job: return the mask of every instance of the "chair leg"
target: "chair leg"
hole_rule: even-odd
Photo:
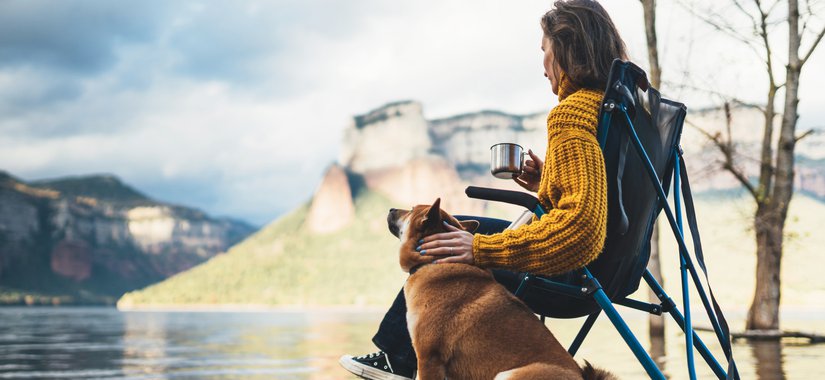
[[[660,300],[667,311],[683,331],[687,334],[685,319],[670,297],[665,292],[661,286],[655,279],[650,272],[646,270],[643,276],[648,285],[653,289],[655,293]],[[717,377],[721,380],[727,379],[727,374],[718,361],[717,361],[708,348],[692,328],[691,333],[693,344],[700,354]]]
[[[644,368],[651,379],[661,380],[665,380],[665,377],[653,360],[633,334],[627,325],[618,313],[609,299],[602,289],[598,288],[592,295],[608,317]]]
[[[568,351],[571,356],[576,356],[575,355],[600,314],[602,310],[599,310],[594,313],[588,316],[579,332],[572,343]]]
[[[699,352],[716,375],[721,380],[727,379],[727,375],[721,364],[717,361],[708,348],[695,332],[695,330],[691,330],[693,345]],[[687,334],[685,327],[685,319],[677,308],[673,308],[669,313],[684,332]]]

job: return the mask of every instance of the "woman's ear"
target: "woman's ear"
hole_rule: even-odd
[[[459,221],[461,228],[471,233],[474,233],[477,228],[479,227],[480,223],[476,220],[465,220],[463,221]]]

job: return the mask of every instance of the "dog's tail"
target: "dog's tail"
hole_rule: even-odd
[[[619,380],[616,376],[611,373],[604,370],[593,367],[590,363],[585,360],[585,364],[582,368],[582,377],[586,380]]]

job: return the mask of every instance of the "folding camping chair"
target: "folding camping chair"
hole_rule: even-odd
[[[651,378],[665,379],[663,374],[615,309],[616,304],[658,315],[668,312],[685,333],[687,362],[691,380],[696,378],[693,354],[696,349],[719,379],[738,379],[738,373],[733,360],[728,325],[711,291],[709,300],[683,237],[682,220],[682,195],[698,264],[707,277],[687,175],[679,143],[686,110],[685,105],[662,98],[656,89],[650,87],[643,70],[631,63],[615,60],[612,66],[599,117],[597,137],[604,155],[608,184],[608,223],[605,247],[599,257],[585,268],[551,278],[525,274],[516,293],[518,297],[548,297],[552,307],[540,312],[542,317],[561,318],[588,317],[568,350],[573,356],[603,310]],[[682,292],[684,315],[646,268],[650,253],[650,239],[656,219],[663,209],[679,247]],[[727,370],[722,367],[693,329],[689,299],[688,275],[694,283],[728,362]],[[546,212],[536,198],[526,193],[470,186],[465,190],[469,197],[520,205],[532,211],[539,217]],[[642,278],[657,295],[661,303],[653,304],[626,298],[639,287]],[[667,200],[667,193],[673,180],[674,214]]]

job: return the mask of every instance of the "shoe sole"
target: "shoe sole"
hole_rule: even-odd
[[[339,360],[339,364],[345,369],[355,375],[367,380],[413,380],[410,378],[401,376],[385,372],[381,370],[374,368],[355,362],[352,356],[348,355],[344,355]]]

